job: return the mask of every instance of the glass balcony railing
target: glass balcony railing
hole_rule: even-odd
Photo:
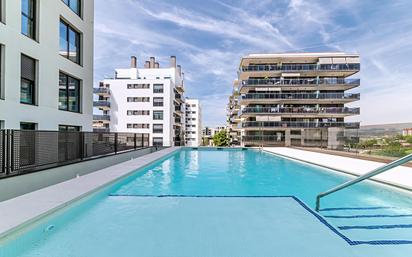
[[[361,123],[357,122],[316,122],[284,121],[247,121],[242,123],[242,127],[245,128],[321,128],[336,127],[340,127],[354,129],[358,129]]]
[[[110,116],[108,115],[93,115],[93,120],[97,120],[110,121]]]
[[[252,72],[283,71],[287,72],[288,71],[360,71],[360,66],[359,62],[354,64],[285,64],[281,65],[273,64],[266,64],[256,65],[242,66],[241,69],[242,72]]]
[[[104,88],[100,87],[102,88],[93,88],[93,93],[96,94],[109,94],[110,90],[109,88]]]
[[[360,85],[360,79],[354,79],[332,78],[325,78],[315,79],[317,78],[309,79],[288,79],[272,78],[270,79],[250,79],[242,81],[242,86],[256,86],[263,85],[261,86],[275,85],[273,86],[282,85],[356,85],[356,86]]]
[[[282,135],[281,137],[274,135],[247,135],[242,137],[242,141],[245,142],[270,142],[275,144],[277,143],[280,145],[284,145],[285,143],[284,138]]]
[[[285,107],[281,108],[275,107],[247,107],[241,110],[241,114],[254,114],[258,113],[271,114],[324,114],[346,114],[355,115],[360,114],[360,108],[337,107],[322,107],[318,108],[304,107]]]
[[[301,100],[308,99],[352,99],[359,100],[360,98],[360,94],[346,93],[251,93],[249,94],[245,94],[241,95],[241,99],[243,100],[266,99],[287,99],[291,100],[296,99],[303,99]]]
[[[94,101],[93,104],[94,107],[110,107],[110,102],[109,102],[106,100],[97,100],[99,101]]]

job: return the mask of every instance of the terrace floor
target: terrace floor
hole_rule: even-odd
[[[380,162],[357,159],[329,154],[321,153],[286,147],[265,147],[263,150],[286,157],[310,163],[354,175],[362,175],[385,164]],[[373,178],[377,181],[399,186],[400,187],[412,190],[412,168],[403,166],[400,166],[376,176]]]

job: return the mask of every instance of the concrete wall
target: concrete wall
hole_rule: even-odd
[[[38,130],[57,130],[59,124],[81,126],[84,131],[91,131],[92,127],[93,71],[93,22],[94,4],[93,0],[82,1],[83,18],[81,18],[60,0],[37,1],[37,41],[27,37],[21,33],[21,1],[15,0],[11,1],[2,1],[5,7],[4,14],[4,23],[0,23],[0,44],[2,48],[2,88],[4,99],[0,99],[0,120],[4,121],[4,128],[20,129],[20,122],[27,122],[38,123]],[[81,80],[81,113],[76,113],[59,110],[59,70]],[[21,53],[37,60],[36,85],[37,105],[20,104],[20,61]],[[81,66],[59,55],[59,44],[60,36],[59,28],[61,18],[81,33]]]
[[[7,178],[0,180],[0,201],[2,201],[16,197],[36,190],[74,178],[78,175],[82,176],[89,173],[138,157],[151,152],[151,148],[147,148],[141,150],[129,152],[111,156],[85,161],[79,163],[53,168],[37,172],[24,175]]]

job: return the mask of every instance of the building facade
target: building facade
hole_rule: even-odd
[[[241,146],[302,146],[325,147],[333,149],[342,148],[346,142],[346,130],[359,128],[359,122],[345,122],[345,117],[360,114],[359,108],[346,107],[345,104],[360,100],[360,95],[356,93],[347,93],[346,91],[360,86],[360,79],[347,78],[359,72],[360,68],[359,54],[332,53],[296,53],[274,54],[254,54],[243,57],[240,62],[238,82],[238,88],[234,89],[228,104],[234,108],[229,108],[230,125],[241,129]],[[236,105],[240,105],[240,109]]]
[[[204,127],[202,130],[202,145],[205,146],[214,146],[213,138],[215,134],[220,132],[221,131],[228,131],[228,127],[222,126],[218,126],[214,128],[208,127]]]
[[[115,78],[102,80],[99,84],[100,87],[93,89],[98,99],[94,102],[94,106],[101,111],[101,114],[94,115],[94,131],[127,132],[150,134],[151,145],[179,146],[184,144],[184,88],[183,90],[184,76],[180,65],[176,65],[176,56],[170,56],[170,65],[162,69],[154,57],[150,57],[150,60],[145,62],[143,68],[137,68],[137,57],[131,56],[131,67],[127,69],[115,69]]]
[[[185,146],[189,146],[196,147],[200,146],[202,142],[202,130],[201,132],[202,124],[202,115],[201,106],[199,100],[195,99],[190,99],[186,98],[185,101]]]
[[[412,128],[406,128],[402,130],[402,135],[405,136],[412,136]]]
[[[77,130],[92,131],[93,97],[93,34],[94,0],[65,0],[61,1],[19,0],[7,1],[1,0],[0,45],[0,128],[16,129],[61,130]]]
[[[229,97],[228,101],[227,110],[227,115],[228,133],[230,141],[231,146],[236,146],[240,145],[241,141],[241,130],[239,126],[240,124],[240,114],[239,116],[240,109],[239,98],[240,94],[239,93],[239,81],[236,79],[233,84],[233,88],[232,93]]]

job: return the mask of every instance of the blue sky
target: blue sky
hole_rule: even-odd
[[[160,61],[160,65],[167,66],[169,55],[176,55],[186,75],[186,96],[200,99],[203,110],[203,125],[208,126],[225,125],[227,99],[231,92],[233,80],[237,77],[237,70],[241,56],[253,53],[340,51],[361,54],[361,72],[355,76],[361,78],[361,87],[353,91],[361,93],[361,101],[351,105],[361,107],[361,115],[350,119],[360,121],[363,125],[383,123],[412,122],[412,14],[412,1],[354,0],[317,1],[289,0],[208,0],[95,0],[95,84],[106,76],[112,76],[114,68],[125,68],[129,66],[130,55],[136,55],[140,66],[150,56],[156,56]]]

